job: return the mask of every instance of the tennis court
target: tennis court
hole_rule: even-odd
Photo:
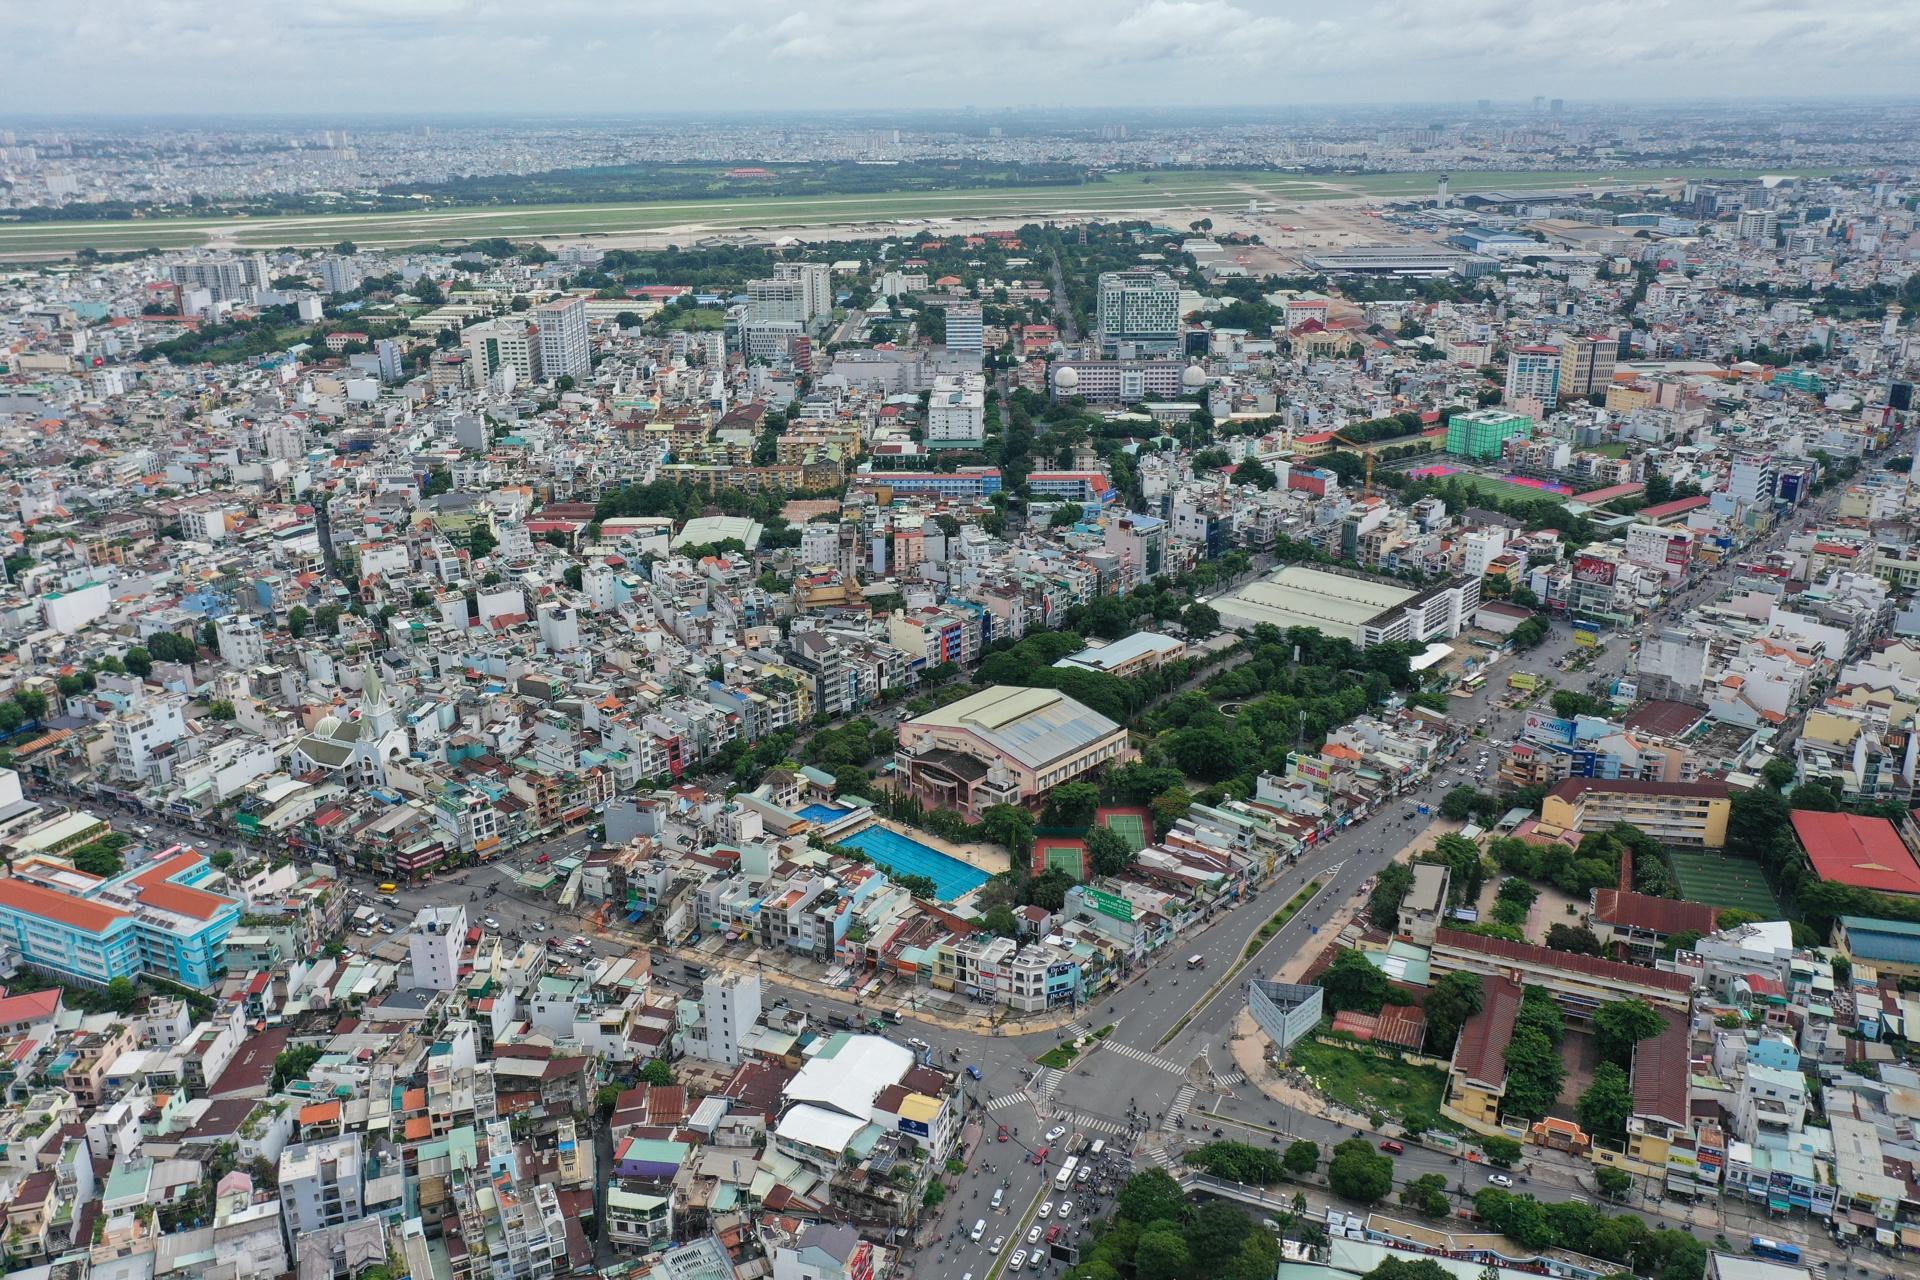
[[[1056,866],[1077,882],[1085,880],[1085,849],[1083,840],[1076,836],[1045,835],[1036,837],[1032,850],[1030,868],[1031,874],[1037,876]]]
[[[1684,851],[1669,849],[1667,855],[1685,898],[1722,909],[1734,908],[1753,912],[1767,919],[1780,919],[1782,914],[1757,862],[1706,851]]]
[[[1146,847],[1150,841],[1151,815],[1147,809],[1134,807],[1102,807],[1096,811],[1096,822],[1119,835],[1128,842],[1130,848],[1136,852]]]

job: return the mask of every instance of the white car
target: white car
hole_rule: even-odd
[[[1065,1219],[1071,1216],[1074,1203],[1071,1199],[1063,1199],[1059,1204],[1057,1212],[1060,1218]]]
[[[1045,1136],[1044,1141],[1049,1144],[1053,1143],[1063,1136],[1066,1132],[1066,1127],[1061,1125],[1055,1125]]]
[[[1501,1173],[1493,1173],[1488,1176],[1488,1182],[1493,1185],[1506,1188],[1514,1187],[1514,1181],[1511,1176]]]
[[[1043,1220],[1048,1218],[1052,1215],[1053,1209],[1053,1202],[1050,1200],[1043,1202],[1037,1211],[1037,1217]]]
[[[1043,1232],[1043,1228],[1038,1225],[1034,1225],[1029,1231],[1026,1237],[1026,1243],[1029,1245],[1036,1245],[1040,1242]]]
[[[1027,1260],[1028,1255],[1026,1249],[1019,1249],[1014,1252],[1009,1261],[1007,1271],[1016,1272],[1023,1268]]]
[[[497,931],[501,928],[499,922],[494,918],[488,917],[483,920],[484,925],[488,930]]]
[[[1005,1242],[1004,1236],[995,1236],[992,1241],[989,1247],[989,1253],[997,1255],[1002,1249]]]
[[[908,1046],[918,1051],[924,1052],[931,1049],[930,1044],[924,1040],[916,1037],[910,1037],[907,1042]]]

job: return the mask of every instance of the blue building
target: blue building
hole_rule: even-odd
[[[15,945],[24,963],[83,985],[101,986],[119,977],[136,978],[149,974],[198,989],[209,989],[225,972],[225,940],[241,920],[240,900],[199,887],[218,874],[200,853],[176,847],[107,881],[87,876],[58,861],[33,859],[15,865],[13,878],[0,880],[0,936]]]

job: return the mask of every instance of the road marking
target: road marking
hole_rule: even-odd
[[[1030,1082],[1030,1089],[1036,1098],[1046,1099],[1051,1097],[1057,1090],[1065,1075],[1063,1070],[1043,1067],[1038,1069],[1034,1080]]]
[[[1065,1111],[1058,1114],[1055,1118],[1058,1122],[1067,1124],[1071,1128],[1075,1128],[1111,1134],[1124,1133],[1128,1127],[1124,1122],[1089,1116],[1070,1111]]]
[[[1168,1131],[1175,1127],[1176,1122],[1184,1118],[1194,1098],[1196,1091],[1192,1085],[1183,1085],[1177,1092],[1171,1104],[1167,1109],[1161,1122],[1161,1131]]]
[[[1090,1035],[1092,1029],[1077,1020],[1068,1023],[1064,1029],[1074,1037],[1078,1038]]]
[[[1246,1083],[1248,1078],[1243,1071],[1236,1070],[1217,1077],[1217,1083],[1223,1087],[1231,1087]]]
[[[986,1104],[986,1108],[989,1112],[1009,1106],[1018,1105],[1031,1105],[1036,1101],[1026,1089],[1022,1089],[995,1097]]]
[[[1105,1042],[1105,1050],[1119,1053],[1122,1056],[1151,1065],[1174,1074],[1182,1074],[1185,1069],[1178,1064],[1131,1045],[1110,1039]]]

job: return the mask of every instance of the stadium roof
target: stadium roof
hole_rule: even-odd
[[[1870,890],[1920,896],[1920,866],[1892,823],[1886,819],[1849,814],[1796,810],[1790,814],[1795,833],[1821,879]]]
[[[967,731],[994,749],[1033,769],[1082,750],[1121,729],[1117,724],[1057,690],[996,686],[906,722],[905,727],[945,727]]]

